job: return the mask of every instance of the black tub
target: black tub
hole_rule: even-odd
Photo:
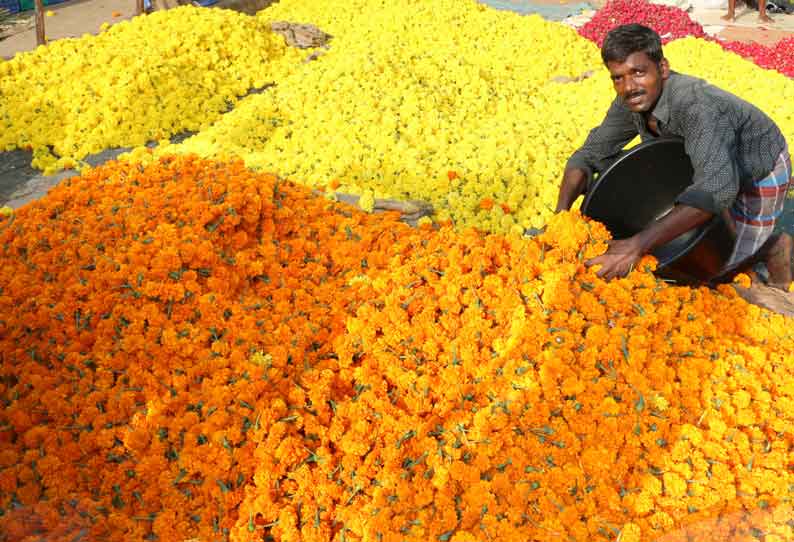
[[[665,215],[673,208],[676,197],[692,183],[693,171],[691,162],[684,149],[683,141],[678,138],[659,138],[639,144],[621,155],[600,175],[588,192],[581,208],[583,214],[604,223],[615,239],[623,239],[631,236],[645,228],[651,222]],[[683,282],[699,282],[716,280],[724,264],[730,256],[733,246],[733,237],[722,217],[716,216],[709,222],[678,237],[652,252],[658,259],[658,274]]]

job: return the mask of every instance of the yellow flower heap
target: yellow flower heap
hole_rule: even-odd
[[[288,20],[313,23],[334,36],[329,49],[263,94],[245,99],[235,111],[195,137],[166,151],[195,152],[204,156],[241,156],[249,166],[277,173],[305,183],[363,195],[363,207],[371,206],[374,197],[415,198],[432,201],[440,219],[452,218],[459,225],[501,232],[541,226],[554,210],[559,179],[568,156],[581,144],[589,130],[600,122],[614,94],[596,47],[570,29],[535,17],[489,9],[473,1],[395,2],[345,1],[303,2],[285,0],[259,13],[261,21]],[[794,82],[702,40],[684,39],[665,47],[674,69],[706,78],[764,108],[794,140],[793,105]]]
[[[794,80],[776,71],[763,69],[746,59],[722,49],[719,45],[696,38],[684,38],[670,43],[664,46],[665,55],[670,59],[671,68],[677,71],[702,78],[754,104],[770,116],[779,126],[790,145],[794,145]],[[607,82],[607,89],[612,89]]]
[[[375,197],[424,199],[434,204],[440,219],[452,218],[456,224],[500,233],[542,226],[554,209],[559,179],[568,156],[582,143],[589,129],[600,122],[614,94],[595,45],[565,26],[482,6],[472,0],[400,1],[330,0],[312,3],[285,0],[251,17],[224,10],[199,10],[188,7],[156,13],[114,26],[99,36],[60,41],[0,65],[0,148],[33,147],[36,167],[50,170],[73,166],[76,159],[112,146],[139,145],[185,130],[202,130],[182,145],[164,145],[159,152],[194,152],[207,157],[242,156],[247,165],[313,186],[360,194],[363,208],[371,209]],[[673,68],[707,79],[764,108],[794,142],[794,82],[700,39],[686,38],[665,46]],[[284,40],[267,29],[273,20],[313,23],[334,37],[316,61],[300,63],[310,52],[285,47]],[[277,84],[260,95],[247,96],[228,115],[220,115],[249,89],[270,82]],[[132,157],[147,158],[141,146]]]
[[[75,166],[76,160],[110,147],[136,146],[186,130],[195,131],[207,126],[252,87],[261,87],[277,78],[282,66],[292,62],[281,37],[253,18],[227,10],[205,10],[183,7],[136,18],[114,25],[97,36],[60,40],[0,63],[0,149],[33,148],[34,166],[48,171]]]
[[[244,157],[248,165],[321,187],[339,181],[339,191],[398,198],[413,197],[433,201],[442,218],[448,217],[489,230],[505,231],[515,226],[540,226],[554,204],[556,196],[549,188],[581,128],[581,114],[594,119],[601,109],[597,100],[581,100],[582,93],[592,93],[590,82],[576,88],[551,81],[556,76],[574,77],[599,66],[598,49],[568,28],[533,17],[491,10],[472,1],[396,2],[355,0],[348,2],[281,2],[260,13],[260,21],[287,20],[313,23],[334,36],[328,51],[262,95],[249,97],[217,124],[181,145],[179,149],[207,156],[232,154]],[[491,198],[505,206],[474,216],[483,198]]]

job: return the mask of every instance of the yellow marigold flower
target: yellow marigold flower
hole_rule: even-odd
[[[260,352],[256,352],[250,356],[250,360],[253,364],[265,367],[270,367],[273,361],[273,357],[268,353]]]
[[[375,200],[374,193],[369,190],[363,192],[358,201],[358,206],[363,210],[367,212],[371,212],[374,210]]]
[[[726,423],[715,415],[708,416],[709,432],[712,436],[713,439],[717,441],[721,440],[727,430],[727,426]]]
[[[637,524],[633,523],[628,523],[623,526],[620,532],[619,539],[623,542],[642,542],[641,533],[641,529]]]
[[[418,227],[425,227],[432,226],[433,222],[432,218],[428,216],[421,216],[417,222]]]
[[[669,404],[665,397],[659,394],[655,394],[657,395],[652,396],[651,400],[652,404],[657,411],[663,412],[668,409]]]
[[[642,486],[643,490],[650,496],[661,496],[663,487],[662,485],[662,481],[656,477],[652,475],[646,475],[643,479]]]
[[[739,273],[734,277],[733,282],[745,288],[749,288],[752,282],[750,277],[744,273]]]
[[[677,474],[672,472],[667,472],[663,474],[664,491],[665,495],[676,498],[682,497],[686,494],[687,486],[686,481]]]
[[[742,389],[735,392],[732,397],[732,401],[737,409],[744,409],[749,407],[752,397],[747,391]]]
[[[635,512],[639,515],[646,515],[654,509],[654,500],[653,496],[646,491],[642,491],[635,496],[633,503],[633,508]]]

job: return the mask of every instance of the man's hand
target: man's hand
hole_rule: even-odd
[[[609,280],[613,278],[626,276],[643,255],[644,252],[636,237],[632,237],[624,240],[616,240],[610,241],[608,250],[603,254],[585,262],[587,266],[601,265],[601,269],[597,271],[597,276]]]
[[[584,263],[589,266],[596,265],[602,266],[597,275],[608,280],[628,274],[643,255],[664,244],[684,233],[705,223],[713,217],[712,213],[696,208],[681,204],[676,206],[665,216],[651,223],[646,229],[627,239],[610,241],[607,252]]]

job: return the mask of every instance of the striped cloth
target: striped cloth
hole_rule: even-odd
[[[783,210],[787,192],[792,177],[791,160],[788,149],[784,148],[768,176],[754,183],[752,188],[740,192],[729,212],[734,224],[736,237],[733,252],[725,266],[725,270],[731,270],[758,252],[774,232],[775,225]]]

